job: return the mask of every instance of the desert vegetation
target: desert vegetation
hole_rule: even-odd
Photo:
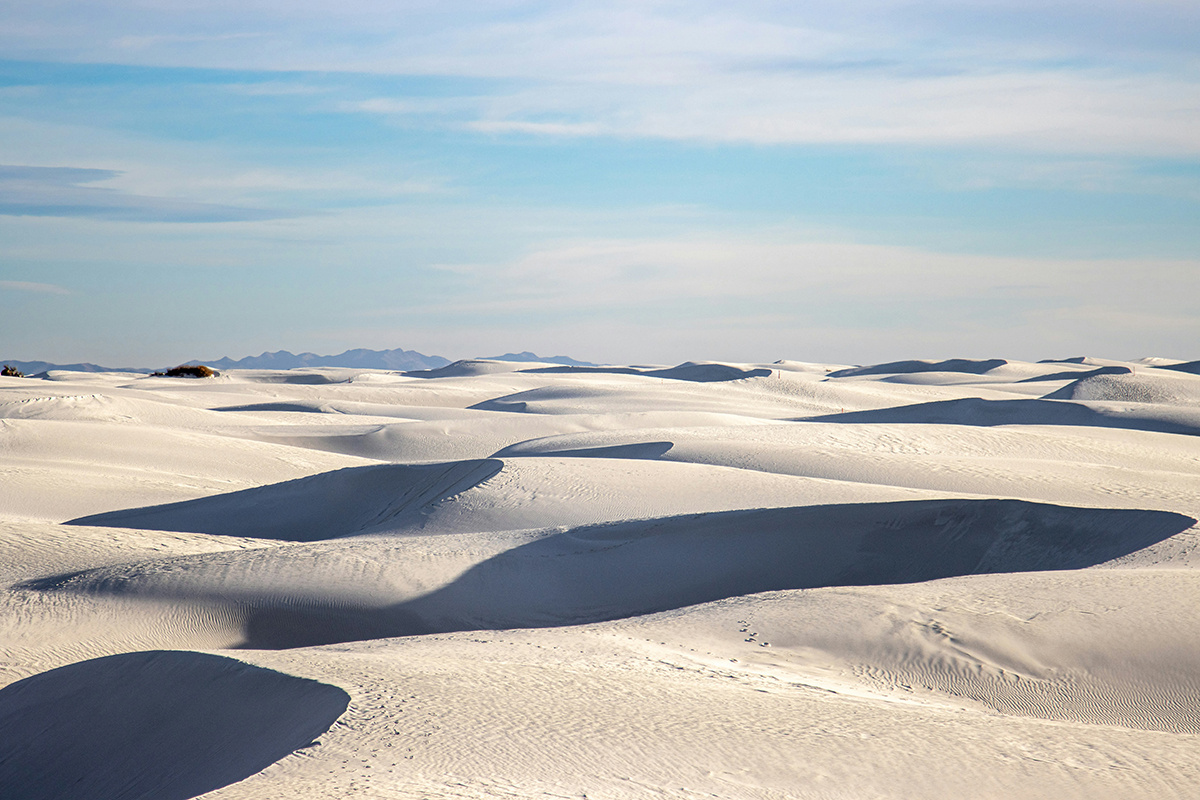
[[[180,377],[203,378],[215,377],[220,374],[208,366],[202,365],[181,365],[162,372],[155,372],[150,375],[154,377]]]

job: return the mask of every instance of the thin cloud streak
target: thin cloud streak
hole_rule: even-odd
[[[257,221],[295,216],[293,213],[191,201],[177,198],[140,195],[107,188],[82,185],[111,179],[121,175],[118,171],[84,168],[0,165],[0,216],[84,217],[108,220],[197,223]]]
[[[345,109],[401,114],[432,113],[451,126],[506,135],[639,137],[726,142],[975,145],[1031,150],[1195,156],[1200,150],[1200,17],[1193,4],[1006,0],[977,7],[929,0],[788,5],[642,2],[541,4],[518,2],[456,4],[349,2],[334,9],[323,3],[290,3],[286,11],[267,1],[203,8],[167,2],[132,14],[132,0],[109,0],[88,7],[89,29],[23,5],[1,13],[20,31],[0,39],[11,53],[35,52],[43,58],[58,47],[66,58],[166,66],[467,77],[496,81],[488,96],[464,99],[470,110],[435,109],[437,99],[401,97],[346,102]]]
[[[1020,313],[1020,309],[1106,307],[1118,312],[1194,318],[1193,327],[1200,336],[1200,308],[1193,299],[1199,292],[1200,260],[1079,260],[1000,257],[934,252],[905,247],[778,240],[764,234],[762,238],[695,237],[657,240],[590,240],[543,247],[515,260],[499,264],[443,265],[438,269],[453,274],[458,286],[456,301],[405,309],[405,313],[440,315],[522,314],[541,309],[606,313],[608,309],[667,309],[698,304],[725,309],[743,304],[767,315],[787,306],[842,308],[847,322],[864,323],[864,308],[902,304],[941,306],[947,316],[980,313],[965,302],[992,305],[998,313]],[[1175,287],[1167,299],[1160,290],[1163,286]]]
[[[73,293],[65,288],[57,285],[37,282],[15,281],[0,281],[0,290],[6,291],[61,295],[69,295]]]
[[[885,72],[827,76],[768,74],[749,79],[732,75],[714,75],[701,86],[659,88],[568,85],[541,85],[519,93],[489,98],[480,108],[481,117],[466,124],[474,130],[560,136],[605,136],[778,145],[791,144],[840,144],[974,146],[1042,152],[1109,154],[1129,153],[1196,156],[1200,150],[1200,83],[1162,79],[1151,83],[1103,72],[991,72],[908,78]]]
[[[558,347],[594,360],[668,363],[696,357],[732,360],[815,359],[860,363],[904,357],[1000,356],[1033,359],[1095,352],[1129,358],[1153,354],[1185,358],[1200,336],[1200,261],[1090,260],[985,257],[896,247],[775,240],[764,237],[743,239],[590,240],[551,245],[505,263],[443,265],[455,281],[454,299],[359,313],[377,339],[441,341],[469,351],[472,342],[491,341],[509,349]]]

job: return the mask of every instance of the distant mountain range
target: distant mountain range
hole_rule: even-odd
[[[520,353],[509,353],[497,356],[481,357],[482,360],[491,360],[517,362],[529,362],[552,363],[570,366],[599,366],[591,362],[579,361],[564,355],[549,357],[540,357],[529,351],[524,351]]]
[[[284,370],[306,367],[342,367],[406,371],[437,368],[452,363],[449,359],[436,355],[428,356],[415,351],[397,349],[376,351],[362,348],[349,350],[337,355],[325,356],[307,352],[297,355],[285,350],[265,353],[236,360],[227,357],[212,361],[201,360],[187,363],[202,363],[217,369],[265,369]]]
[[[225,357],[215,361],[194,360],[183,363],[207,365],[219,370],[238,369],[265,369],[284,370],[307,367],[340,367],[405,371],[435,369],[452,363],[449,359],[436,355],[428,356],[418,352],[398,349],[376,351],[361,348],[349,350],[338,355],[324,356],[308,352],[297,354],[284,350],[264,353],[236,360]],[[154,370],[150,368],[111,368],[89,363],[57,364],[41,361],[10,360],[0,360],[0,364],[7,364],[30,376],[52,370],[62,370],[88,372],[125,372],[146,373]],[[486,357],[490,360],[551,363],[573,366],[596,366],[589,362],[579,361],[567,356],[541,357],[529,351]]]
[[[433,369],[453,363],[449,359],[436,355],[428,356],[415,351],[399,349],[377,351],[365,349],[353,349],[334,356],[322,356],[311,353],[294,354],[288,351],[267,352],[260,355],[236,360],[225,358],[215,361],[200,361],[188,363],[203,363],[218,369],[273,369],[284,370],[302,367],[343,367],[405,371]],[[488,360],[552,363],[573,366],[595,366],[589,362],[578,361],[567,356],[541,357],[529,351],[480,358]]]

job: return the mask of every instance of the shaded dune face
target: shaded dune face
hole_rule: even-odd
[[[44,800],[67,798],[142,800],[185,800],[242,780],[310,743],[327,730],[348,707],[350,696],[339,688],[209,654],[179,651],[155,651],[120,654],[72,664],[29,677],[0,690],[0,798],[7,800]]]
[[[667,441],[649,441],[624,444],[570,448],[553,451],[553,455],[559,457],[583,457],[652,460],[659,459],[674,447],[674,443]],[[512,454],[521,455],[519,445],[513,448],[505,448],[495,455],[502,456]]]
[[[745,369],[726,364],[686,362],[675,367],[663,369],[642,369],[631,367],[609,367],[565,366],[528,369],[522,372],[540,374],[609,374],[632,375],[663,379],[707,383],[725,382],[760,377],[770,377],[773,370],[766,368]]]
[[[435,369],[407,372],[405,376],[429,379],[477,376],[505,372],[517,372],[533,374],[564,374],[577,375],[600,374],[628,375],[696,382],[725,382],[754,377],[769,377],[772,371],[767,368],[743,368],[720,363],[688,362],[670,368],[658,369],[612,366],[563,365],[544,367],[519,368],[512,363],[496,362],[484,360],[467,360],[456,362],[445,367]]]
[[[1200,383],[1190,378],[1176,377],[1163,378],[1156,375],[1124,375],[1112,373],[1102,373],[1083,376],[1060,389],[1047,395],[1042,399],[1052,399],[1084,401],[1195,406],[1200,402]]]
[[[962,359],[950,359],[944,361],[936,362],[912,360],[885,363],[876,365],[850,368],[831,372],[827,377],[836,378],[896,374],[910,374],[932,372],[946,372],[968,374],[983,374],[1009,363],[1003,359],[978,360]]]
[[[1200,360],[1182,363],[1167,365],[1159,365],[1156,368],[1200,375]]]
[[[311,541],[341,537],[385,524],[474,487],[496,475],[504,464],[496,459],[482,459],[430,465],[375,465],[347,468],[277,484],[178,503],[92,515],[72,520],[68,524],[216,534],[291,541]]]
[[[228,604],[245,623],[245,647],[286,648],[385,637],[467,630],[560,626],[611,620],[769,590],[907,583],[974,574],[1083,569],[1131,553],[1193,527],[1196,519],[1172,512],[1068,507],[1012,500],[932,500],[747,510],[679,516],[579,527],[514,546],[479,562],[430,591],[398,598],[393,587],[414,583],[415,570],[430,570],[396,558],[392,542],[363,540],[174,559],[124,567],[104,568],[28,582],[24,588],[132,597],[196,599]],[[343,547],[353,547],[354,569],[339,577],[333,561]],[[273,577],[271,590],[255,594],[250,576],[268,570]],[[311,582],[311,563],[326,563],[319,588]],[[372,596],[364,575],[379,588]]]
[[[1131,368],[1119,366],[1104,366],[1086,372],[1072,371],[1066,371],[1040,375],[1022,380],[1020,383],[1044,382],[1064,380],[1084,380],[1089,378],[1110,375],[1127,375],[1132,373]]]
[[[1197,520],[1169,512],[1072,508],[1020,501],[972,500],[855,504],[725,512],[579,528],[509,550],[482,563],[443,588],[396,608],[423,621],[434,631],[576,624],[644,614],[762,591],[857,585],[900,584],[973,574],[1081,569],[1130,553],[1192,527]]]
[[[1200,416],[1189,409],[1187,413],[1176,413],[1173,409],[1161,414],[1151,407],[1137,412],[1106,413],[1078,403],[1049,399],[988,400],[980,398],[963,398],[887,408],[808,417],[796,421],[805,422],[837,422],[883,424],[944,424],[985,426],[1008,425],[1049,425],[1105,427],[1200,436]]]
[[[407,377],[429,379],[465,377],[520,371],[520,367],[510,362],[501,362],[484,359],[466,359],[457,361],[442,367],[420,370],[407,371],[403,374]]]

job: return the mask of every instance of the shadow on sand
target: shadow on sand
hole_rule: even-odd
[[[725,382],[757,377],[771,377],[772,370],[765,368],[742,368],[720,363],[686,362],[675,367],[660,369],[642,369],[630,367],[574,366],[564,366],[533,368],[521,371],[527,373],[550,374],[611,374],[634,375],[664,379],[706,383],[711,382]]]
[[[948,372],[968,374],[984,374],[1008,363],[1005,359],[978,360],[960,359],[952,359],[939,362],[914,360],[891,362],[876,365],[847,368],[829,373],[826,377],[837,378],[892,374],[910,374],[932,372]]]
[[[64,524],[199,533],[304,542],[343,537],[389,523],[471,488],[497,475],[504,463],[496,459],[479,459],[433,464],[411,465],[374,465],[336,470],[295,480],[188,501],[102,513],[74,519]]]
[[[205,601],[231,606],[245,622],[245,647],[275,649],[438,632],[571,625],[618,619],[763,591],[840,586],[909,583],[974,574],[1081,569],[1132,553],[1192,527],[1197,521],[1181,514],[1144,510],[1077,508],[1013,500],[957,500],[951,499],[746,510],[628,521],[569,529],[508,549],[471,567],[446,585],[403,602],[367,607],[330,587],[324,599],[275,587],[257,594],[223,589],[229,564],[214,565],[209,581],[203,556],[171,560],[183,582],[165,578],[161,570],[117,566],[27,582],[25,589],[194,600],[198,580],[206,587]],[[355,541],[355,557],[375,562],[381,587],[423,566],[397,561],[387,542]],[[255,562],[254,571],[265,569],[281,576],[300,573],[287,559],[306,565],[314,558],[306,544],[258,554],[258,558],[281,558],[276,567]]]
[[[1171,410],[1160,413],[1152,407],[1141,409],[1136,413],[1104,413],[1079,403],[1049,399],[986,400],[981,398],[965,398],[878,409],[801,418],[795,422],[823,422],[889,424],[946,424],[980,426],[1019,425],[1051,425],[1104,427],[1200,436],[1200,425],[1170,418]]]
[[[1015,500],[934,500],[735,511],[644,520],[573,529],[506,551],[474,567],[443,588],[391,609],[436,631],[568,625],[634,616],[758,592],[838,586],[896,584],[975,574],[1082,569],[1131,553],[1192,527],[1195,519],[1170,512],[1063,507]]]
[[[72,664],[26,678],[0,690],[0,799],[43,800],[70,798],[141,800],[186,800],[246,778],[311,742],[327,730],[348,707],[350,696],[339,688],[213,655],[183,651],[153,651],[122,654]]]

